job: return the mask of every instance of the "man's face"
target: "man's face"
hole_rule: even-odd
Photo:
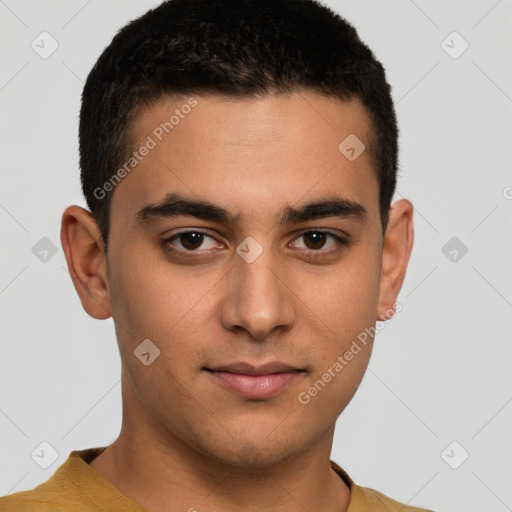
[[[183,109],[190,98],[159,101],[140,114],[133,125],[137,147],[156,144],[118,186],[113,193],[108,263],[110,299],[123,365],[129,377],[123,384],[125,417],[137,418],[165,446],[177,444],[229,464],[257,467],[274,464],[307,450],[333,432],[334,422],[353,396],[365,372],[371,352],[371,338],[348,362],[344,356],[360,334],[377,320],[382,252],[382,236],[378,205],[379,188],[370,157],[370,121],[359,101],[343,102],[304,92],[290,95],[237,100],[211,96],[195,96],[196,106]],[[185,213],[160,215],[145,207],[160,205],[171,192],[191,201],[205,201],[227,211],[227,220],[203,208],[201,217]],[[268,362],[279,362],[294,369],[279,376],[242,376],[245,370],[220,371],[222,367],[244,363],[257,369]],[[330,200],[341,202],[330,213],[282,218],[288,208],[300,211],[307,204]],[[133,352],[147,338],[161,351],[147,367]],[[368,148],[353,161],[352,151],[341,152],[338,145],[350,135],[356,135]],[[181,114],[168,133],[160,127],[178,110]]]

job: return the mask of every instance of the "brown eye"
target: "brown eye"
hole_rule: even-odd
[[[296,240],[304,239],[303,246],[297,244],[296,247],[305,249],[311,252],[325,253],[335,251],[341,246],[345,246],[349,245],[349,241],[342,237],[336,235],[332,233],[320,230],[311,230],[302,233]],[[328,244],[330,238],[333,243]],[[327,243],[329,247],[325,247]]]
[[[311,231],[302,235],[304,238],[305,244],[308,249],[321,249],[324,245],[327,238],[327,234],[325,232]]]
[[[191,232],[187,233],[183,233],[178,237],[183,247],[189,250],[196,250],[200,247],[203,242],[204,234],[196,232]]]
[[[217,241],[210,235],[204,232],[195,230],[187,231],[176,234],[169,238],[163,241],[164,245],[178,251],[187,252],[191,252],[195,251],[202,252],[206,250],[215,248]]]

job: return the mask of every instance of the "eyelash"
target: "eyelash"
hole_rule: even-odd
[[[328,249],[323,249],[313,250],[301,249],[301,252],[311,258],[331,255],[337,252],[342,248],[350,245],[350,240],[325,230],[317,229],[309,229],[300,233],[294,240],[296,240],[309,233],[318,233],[327,235],[335,239],[339,247]],[[192,233],[201,234],[205,235],[216,240],[214,236],[209,232],[198,229],[194,229],[190,230],[184,231],[175,234],[168,238],[162,240],[162,244],[167,251],[177,254],[194,257],[203,253],[208,251],[195,250],[197,251],[177,249],[169,243],[179,238],[180,236]]]

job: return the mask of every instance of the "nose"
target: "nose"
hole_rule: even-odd
[[[278,258],[275,258],[270,250],[264,250],[256,260],[249,263],[239,256],[235,255],[234,267],[227,277],[229,281],[222,309],[222,325],[229,330],[245,329],[254,339],[261,340],[266,338],[275,330],[290,330],[295,320],[295,313],[294,294],[289,285],[287,277],[288,273],[284,264],[280,264]]]

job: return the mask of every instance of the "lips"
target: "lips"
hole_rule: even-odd
[[[204,368],[218,385],[219,384],[224,388],[239,395],[249,398],[260,399],[270,398],[278,394],[293,383],[304,376],[305,370],[275,361],[263,365],[257,366],[242,362],[233,364],[217,366],[210,368]]]

